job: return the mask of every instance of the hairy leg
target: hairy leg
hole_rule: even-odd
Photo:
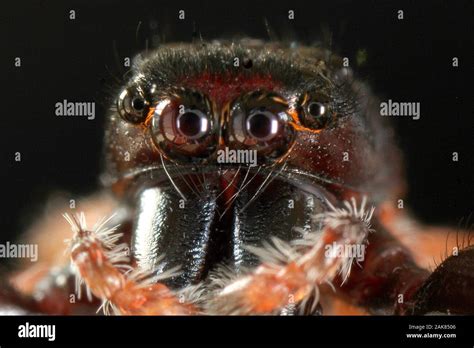
[[[100,193],[74,202],[75,206],[71,209],[69,197],[63,194],[58,194],[52,197],[46,205],[42,214],[23,236],[20,240],[21,243],[33,244],[38,246],[38,260],[34,263],[24,260],[17,264],[13,273],[3,275],[4,283],[3,302],[18,306],[28,312],[52,314],[89,314],[94,313],[98,305],[96,300],[92,302],[78,299],[74,293],[74,276],[71,271],[69,257],[65,251],[65,239],[71,237],[71,230],[66,221],[60,215],[65,211],[83,211],[90,219],[97,220],[101,217],[110,215],[117,208],[115,200],[108,194]]]
[[[216,313],[254,314],[275,313],[289,302],[303,302],[309,299],[312,291],[316,293],[316,304],[320,299],[325,313],[328,307],[331,314],[367,314],[367,310],[372,313],[387,314],[407,314],[422,313],[422,308],[433,306],[427,303],[436,303],[435,299],[445,298],[445,302],[453,302],[452,298],[460,299],[451,308],[462,307],[461,303],[473,307],[474,296],[470,295],[466,285],[473,283],[474,276],[461,268],[461,264],[467,265],[474,262],[467,246],[471,240],[463,230],[449,239],[448,229],[440,229],[434,233],[414,223],[415,230],[403,233],[394,233],[386,229],[378,215],[374,227],[375,233],[371,233],[369,221],[372,213],[364,212],[364,201],[359,212],[353,200],[351,206],[346,206],[346,212],[333,208],[333,212],[317,217],[323,220],[325,226],[320,234],[309,234],[304,242],[286,245],[277,239],[263,250],[252,248],[261,257],[263,264],[250,274],[233,279],[227,272],[222,272],[215,277],[220,286],[216,297],[210,303],[210,311]],[[354,260],[346,255],[335,259],[323,251],[323,247],[335,242],[340,247],[368,245],[363,261],[353,267]],[[445,259],[430,278],[427,260],[433,261],[435,254]],[[457,262],[447,259],[448,250],[464,250]],[[449,297],[440,282],[447,279],[455,285],[456,290],[449,290]],[[295,248],[295,244],[301,244],[307,247],[302,249]],[[399,220],[397,225],[408,226]],[[442,271],[449,264],[449,272]],[[442,249],[443,253],[433,253]],[[436,289],[431,288],[436,283]]]
[[[112,310],[115,314],[136,315],[179,315],[194,314],[198,311],[193,305],[180,300],[172,291],[158,281],[173,275],[176,268],[160,274],[154,274],[150,271],[134,271],[129,264],[129,248],[127,244],[115,245],[122,235],[116,233],[117,226],[110,228],[105,227],[109,219],[102,219],[91,229],[87,228],[84,214],[80,214],[74,217],[65,214],[66,220],[70,223],[73,231],[73,237],[69,243],[69,252],[74,272],[77,278],[77,290],[80,295],[81,284],[85,284],[88,297],[94,296],[104,301],[101,306],[106,314]]]
[[[474,297],[470,293],[471,286],[466,285],[474,283],[474,276],[467,265],[474,262],[473,255],[469,251],[471,243],[470,232],[463,229],[453,230],[423,226],[408,216],[390,208],[382,207],[378,215],[377,233],[369,237],[370,246],[361,269],[355,269],[349,281],[341,290],[342,295],[354,303],[367,307],[373,312],[400,314],[421,314],[431,311],[440,311],[446,313],[474,313]]]
[[[378,213],[375,233],[370,233],[370,211],[358,208],[354,202],[342,209],[333,208],[332,212],[316,217],[324,222],[325,228],[321,232],[308,234],[304,239],[288,244],[275,239],[263,249],[252,248],[262,259],[262,265],[242,276],[233,275],[230,271],[216,272],[213,276],[213,297],[207,298],[208,303],[198,310],[195,306],[177,300],[177,295],[161,284],[155,284],[159,277],[145,272],[128,273],[115,264],[113,258],[106,269],[95,268],[98,273],[94,275],[94,263],[90,261],[83,278],[92,285],[89,289],[102,301],[106,310],[114,309],[116,313],[129,314],[192,314],[201,312],[224,314],[251,314],[284,313],[286,308],[294,306],[306,314],[315,311],[317,304],[322,303],[325,314],[367,314],[366,309],[388,313],[409,314],[416,309],[417,313],[433,310],[431,304],[444,295],[438,292],[427,292],[425,281],[429,274],[424,268],[433,268],[447,258],[449,254],[471,244],[467,234],[462,231],[448,233],[448,229],[429,229],[419,225],[400,214],[389,214],[383,209]],[[47,226],[57,226],[46,233],[34,233],[34,239],[49,250],[45,258],[41,258],[36,267],[30,267],[11,278],[14,286],[8,292],[6,286],[0,296],[0,309],[15,308],[15,302],[22,311],[64,314],[89,313],[98,308],[101,302],[82,302],[71,305],[68,297],[74,292],[67,261],[69,255],[64,253],[64,238],[70,234],[70,228],[58,227],[57,214],[48,219],[56,222],[41,223],[40,232],[48,230]],[[328,257],[324,247],[334,242],[336,246],[361,245],[370,242],[363,263],[353,266],[353,258]],[[113,202],[102,197],[90,200],[82,206],[88,217],[97,220],[97,215],[115,208]],[[103,276],[110,273],[120,285],[114,296],[109,295],[103,282]],[[438,284],[441,280],[454,277],[453,272],[438,271],[438,276],[429,278],[429,284]],[[473,300],[461,286],[460,295],[453,297]],[[462,253],[462,263],[471,262],[471,253]],[[448,271],[454,268],[461,269],[460,262],[451,262]],[[102,256],[112,256],[110,249],[104,248]],[[472,280],[472,275],[466,275],[468,282]],[[72,221],[73,225],[79,226],[78,221]],[[465,279],[457,279],[466,284]]]
[[[333,207],[331,211],[316,217],[322,221],[325,227],[322,231],[307,234],[300,240],[287,244],[277,239],[272,240],[273,244],[268,243],[264,249],[252,248],[262,259],[263,264],[244,276],[229,277],[230,272],[216,272],[212,277],[211,288],[216,289],[199,310],[195,305],[178,300],[178,295],[157,281],[171,275],[168,273],[156,275],[149,272],[132,271],[127,258],[128,248],[127,244],[115,245],[121,236],[115,232],[115,227],[105,228],[107,221],[99,221],[93,229],[87,229],[84,214],[74,217],[66,216],[73,230],[73,237],[69,242],[69,251],[74,271],[79,281],[77,291],[83,282],[89,295],[93,295],[103,301],[102,307],[106,313],[112,311],[117,314],[196,314],[200,312],[214,314],[262,314],[281,313],[293,305],[297,305],[305,314],[316,312],[319,304],[319,284],[329,284],[339,276],[344,282],[349,276],[355,256],[341,257],[335,253],[338,246],[351,245],[364,245],[371,230],[370,225],[373,209],[365,210],[365,199],[360,207],[353,200],[342,209]],[[327,245],[331,245],[336,249],[328,254]]]
[[[263,248],[250,248],[262,259],[262,264],[254,270],[245,275],[233,277],[229,272],[218,272],[212,277],[218,288],[215,292],[215,297],[209,301],[207,309],[210,313],[227,314],[261,314],[276,313],[289,304],[298,304],[302,310],[306,310],[308,300],[314,306],[318,304],[320,299],[319,286],[327,284],[333,287],[332,282],[339,278],[343,284],[350,275],[355,255],[339,255],[338,251],[345,250],[347,246],[365,246],[369,235],[372,231],[370,223],[374,208],[365,210],[365,198],[359,208],[353,198],[351,203],[345,202],[344,208],[336,208],[331,206],[331,211],[319,215],[314,218],[322,221],[324,226],[322,231],[312,232],[305,235],[303,239],[294,241],[290,244],[274,239]]]

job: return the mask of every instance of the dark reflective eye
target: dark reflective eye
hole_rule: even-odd
[[[247,118],[246,125],[248,133],[257,140],[262,141],[267,141],[278,135],[279,125],[277,116],[270,112],[257,110],[252,112]]]
[[[139,90],[125,89],[120,95],[117,101],[117,109],[122,118],[129,122],[135,123],[139,123],[143,122],[146,118],[149,110],[149,104]]]
[[[181,134],[189,139],[197,139],[201,137],[206,134],[209,128],[209,122],[207,117],[204,113],[199,110],[192,110],[186,111],[178,116],[177,121],[177,129]]]
[[[311,102],[308,106],[308,111],[311,116],[315,117],[319,117],[325,114],[326,110],[326,106],[325,108],[324,104],[317,102]]]
[[[317,130],[324,128],[329,125],[332,118],[332,115],[329,109],[329,97],[321,94],[317,94],[313,95],[305,95],[301,105],[302,109],[301,122],[305,127],[311,128]]]
[[[323,103],[317,102],[312,102],[307,106],[308,113],[313,119],[311,123],[312,128],[318,129],[323,128],[327,125],[330,119],[330,117],[326,107]]]
[[[291,117],[288,113],[288,103],[284,98],[272,92],[260,91],[254,91],[239,98],[231,105],[229,119],[229,128],[225,130],[224,136],[226,144],[235,149],[256,150],[259,164],[271,164],[289,152],[294,142],[295,132],[291,124]]]
[[[135,111],[140,112],[144,109],[146,104],[144,99],[140,97],[134,97],[132,101],[132,107]]]
[[[161,152],[168,158],[177,162],[201,162],[206,159],[214,152],[218,142],[218,131],[217,127],[218,123],[215,118],[210,101],[205,97],[194,91],[184,90],[179,90],[178,92],[160,102],[156,105],[154,114],[151,120],[151,129],[153,140]]]

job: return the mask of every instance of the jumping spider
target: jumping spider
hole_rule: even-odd
[[[421,226],[395,205],[405,192],[400,155],[393,141],[393,133],[380,116],[379,103],[365,84],[354,78],[350,69],[343,67],[341,58],[322,48],[269,43],[249,39],[235,42],[220,41],[189,44],[168,44],[137,57],[107,116],[103,176],[104,193],[84,200],[78,214],[65,213],[69,228],[57,212],[33,228],[32,240],[39,243],[43,261],[10,276],[11,289],[3,288],[2,306],[41,313],[95,313],[99,307],[117,314],[295,314],[354,313],[421,314],[430,312],[451,313],[474,313],[474,250],[469,240],[461,246],[443,231]],[[460,248],[456,255],[448,255],[432,274],[425,268],[440,251],[451,251],[453,246]],[[75,276],[77,290],[84,287],[90,298],[71,301]],[[85,223],[108,213],[91,229]],[[69,235],[67,249],[62,242]],[[257,166],[248,162],[254,156]],[[462,230],[457,235],[468,236]]]

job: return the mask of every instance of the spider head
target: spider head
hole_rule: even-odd
[[[258,244],[272,236],[288,239],[294,238],[298,231],[316,229],[311,217],[326,209],[326,199],[334,203],[349,196],[368,194],[375,200],[383,200],[401,186],[392,168],[397,156],[390,143],[390,134],[376,115],[374,100],[364,85],[353,79],[350,71],[342,66],[342,61],[325,50],[304,47],[292,48],[252,41],[238,44],[219,42],[201,45],[193,44],[169,45],[137,58],[130,78],[121,89],[109,117],[106,135],[106,171],[102,179],[135,213],[133,239],[134,257],[146,267],[156,267],[155,262],[160,253],[167,253],[166,263],[184,263],[184,273],[176,282],[182,284],[199,280],[218,262],[229,262],[237,268],[255,263],[256,258],[245,250],[244,244]]]

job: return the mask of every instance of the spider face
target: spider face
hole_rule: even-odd
[[[130,79],[121,89],[110,113],[106,134],[106,171],[103,176],[104,183],[110,186],[134,216],[132,236],[132,254],[139,265],[148,268],[182,265],[183,273],[169,281],[172,285],[181,286],[201,281],[217,263],[226,263],[237,269],[258,264],[257,259],[243,245],[259,245],[273,236],[286,240],[294,239],[303,232],[314,229],[312,216],[327,209],[326,201],[335,202],[354,195],[370,193],[375,200],[383,200],[399,187],[398,177],[389,163],[394,164],[397,156],[389,141],[390,135],[375,117],[372,98],[364,86],[352,80],[347,69],[342,67],[339,59],[319,49],[290,49],[268,44],[251,45],[243,43],[237,45],[220,42],[206,45],[184,44],[164,47],[137,59]],[[394,159],[381,167],[381,155]],[[157,257],[166,254],[164,261]]]

